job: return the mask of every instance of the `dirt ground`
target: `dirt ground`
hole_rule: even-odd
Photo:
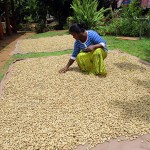
[[[4,36],[4,39],[2,40],[0,40],[0,68],[2,68],[5,63],[11,56],[11,54],[10,56],[11,52],[15,49],[15,46],[18,40],[27,38],[28,37],[36,33],[32,32],[18,32],[17,34],[13,34],[10,36]]]

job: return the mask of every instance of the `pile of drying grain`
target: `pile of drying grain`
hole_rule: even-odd
[[[64,50],[73,49],[74,45],[74,40],[72,36],[70,35],[64,35],[62,36],[57,36],[42,38],[34,39],[30,39],[20,40],[17,45],[15,50],[14,53],[23,53],[21,54],[25,53],[38,52],[46,52],[59,51]]]
[[[76,64],[73,65],[71,70],[65,74],[59,74],[58,70],[66,64],[70,56],[68,55],[45,58],[31,59],[17,62],[13,65],[6,83],[4,87],[4,92],[0,99],[0,149],[12,149],[25,150],[29,149],[52,150],[67,150],[72,149],[81,144],[89,143],[91,146],[118,137],[123,136],[130,139],[136,138],[137,136],[150,133],[150,73],[150,67],[140,63],[135,59],[130,56],[123,53],[109,53],[108,57],[105,62],[108,70],[108,76],[104,78],[91,75],[86,75],[80,72]]]

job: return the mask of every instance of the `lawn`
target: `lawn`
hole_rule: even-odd
[[[104,36],[104,38],[107,42],[108,46],[108,49],[112,50],[116,49],[120,49],[120,50],[128,53],[134,56],[136,56],[143,60],[150,62],[150,38],[143,38],[140,40],[134,40],[136,41],[130,40],[124,40],[118,39],[114,36]]]
[[[66,30],[61,30],[59,31],[51,31],[44,33],[36,34],[29,37],[29,38],[33,39],[47,37],[49,37],[52,36],[50,37],[55,36],[59,36],[67,34],[68,34],[70,33]]]

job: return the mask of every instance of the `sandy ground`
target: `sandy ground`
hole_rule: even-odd
[[[127,54],[118,51],[114,51],[109,53],[108,57],[105,62],[108,72],[107,78],[105,78],[81,73],[76,64],[76,62],[66,74],[59,74],[58,70],[66,64],[70,56],[71,55],[56,56],[45,58],[38,58],[19,61],[13,64],[10,68],[9,72],[1,85],[2,90],[0,98],[0,149],[13,149],[24,150],[29,149],[38,150],[36,149],[45,150],[66,150],[73,149],[79,146],[88,143],[90,147],[95,146],[99,143],[102,143],[118,137],[122,137],[132,140],[141,135],[150,134],[150,74],[150,66],[143,64],[136,58]],[[149,137],[146,138],[147,142],[150,141]]]
[[[66,50],[73,49],[74,45],[74,41],[75,41],[71,35],[64,35],[60,36],[56,36],[43,38],[33,39],[29,39],[19,40],[17,43],[15,51],[12,53],[20,53],[22,54],[34,52],[51,52],[55,51]]]

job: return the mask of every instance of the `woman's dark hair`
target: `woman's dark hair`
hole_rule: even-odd
[[[74,23],[69,29],[69,33],[77,33],[78,34],[85,31],[87,29],[85,29],[83,24],[81,23]]]

